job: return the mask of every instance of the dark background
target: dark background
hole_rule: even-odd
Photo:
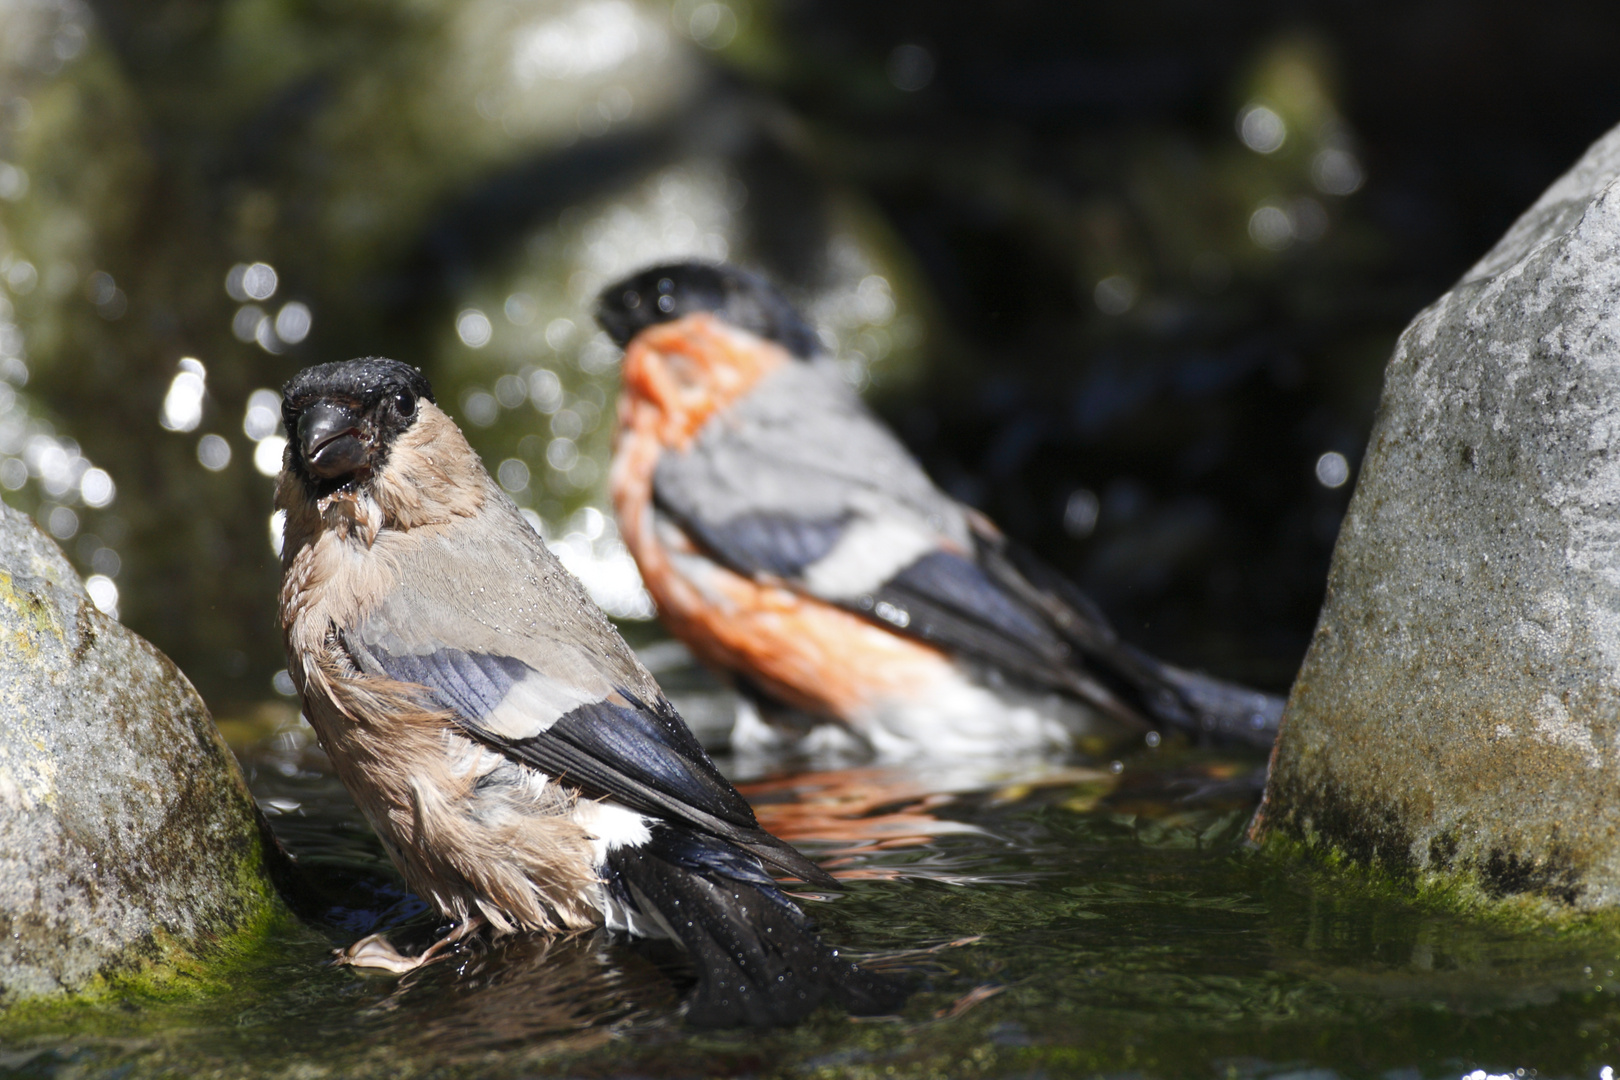
[[[101,3],[14,16],[0,90],[0,158],[27,168],[28,191],[0,202],[0,274],[26,256],[40,283],[10,296],[31,373],[15,405],[112,474],[119,496],[109,508],[79,506],[64,545],[89,573],[100,548],[116,549],[120,615],[186,669],[219,712],[270,697],[270,674],[282,664],[272,608],[278,570],[265,540],[270,481],[253,470],[240,422],[250,390],[277,387],[302,364],[380,352],[424,366],[453,414],[502,374],[555,364],[571,401],[611,417],[613,370],[529,342],[468,349],[450,332],[460,309],[517,291],[563,296],[571,268],[562,243],[661,171],[691,160],[716,161],[739,192],[729,250],[813,305],[865,273],[841,268],[828,237],[845,235],[892,285],[899,316],[924,329],[869,365],[872,399],[942,483],[1084,583],[1129,637],[1174,660],[1283,689],[1308,644],[1338,523],[1353,487],[1319,483],[1316,460],[1334,450],[1356,465],[1373,415],[1382,366],[1401,327],[1487,249],[1525,207],[1620,117],[1614,58],[1620,11],[1600,3],[731,3],[722,15],[687,1],[634,8],[669,29],[667,84],[639,83],[630,116],[567,134],[484,123],[517,93],[563,96],[594,73],[474,98],[512,35],[467,28],[567,16],[571,4]],[[516,496],[559,535],[601,489],[547,474],[545,417],[520,408],[468,433],[489,461],[525,459],[537,479]],[[274,263],[282,290],[315,311],[310,337],[276,355],[230,335],[235,302],[219,286],[234,262]],[[201,426],[181,437],[154,423],[181,355],[208,363],[208,402]],[[1258,102],[1288,121],[1288,139],[1271,155],[1244,146],[1237,119]],[[1274,250],[1251,239],[1251,214],[1273,204],[1318,227]],[[1324,148],[1352,154],[1366,180],[1347,195],[1313,187],[1313,163]],[[50,495],[39,470],[4,498],[44,517],[74,496]],[[196,464],[195,438],[213,430],[233,444],[232,464],[215,473]],[[1117,277],[1131,284],[1125,310],[1102,311],[1096,284]],[[599,460],[607,451],[607,421],[579,435],[580,452]],[[98,269],[116,280],[119,300],[91,279]]]

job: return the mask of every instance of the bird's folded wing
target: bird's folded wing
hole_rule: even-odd
[[[388,553],[403,572],[400,583],[355,626],[338,631],[342,645],[362,674],[419,685],[473,738],[593,797],[609,797],[638,812],[681,821],[739,844],[786,873],[823,884],[830,880],[813,864],[759,828],[751,808],[722,775],[618,635],[540,541],[471,548],[499,556],[494,561],[446,558],[432,546],[480,539],[451,535],[424,539],[422,569],[433,567],[431,576],[415,576],[416,553],[404,549]]]
[[[1080,607],[1042,595],[1000,552],[1001,537],[935,486],[912,457],[847,386],[824,368],[799,363],[771,373],[743,399],[709,422],[688,450],[664,452],[654,476],[655,511],[723,565],[756,580],[771,580],[880,621],[900,633],[926,640],[1035,682],[1104,699],[1107,693],[1078,670],[1075,636],[1113,639],[1099,612],[1082,598]]]
[[[797,363],[771,371],[743,398],[709,421],[688,449],[664,451],[654,475],[654,507],[730,567],[745,575],[773,575],[830,602],[849,601],[871,590],[918,557],[940,547],[965,550],[971,542],[964,509],[937,489],[899,442],[869,412],[850,388],[821,366]]]

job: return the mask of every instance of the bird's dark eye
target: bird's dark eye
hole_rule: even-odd
[[[396,395],[394,401],[397,412],[403,418],[408,418],[414,415],[417,407],[417,396],[409,390],[401,390]]]

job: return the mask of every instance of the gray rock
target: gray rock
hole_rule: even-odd
[[[96,609],[64,556],[26,515],[0,505],[0,846],[0,1004],[134,980],[155,984],[236,942],[281,910],[264,870],[257,816],[242,776],[202,702],[180,671],[154,647]]]
[[[1292,837],[1402,871],[1461,873],[1491,896],[1525,894],[1580,908],[1611,907],[1620,901],[1620,441],[1620,141],[1619,128],[1592,147],[1452,290],[1416,317],[1396,346],[1356,492],[1339,536],[1319,626],[1285,712],[1257,837]]]

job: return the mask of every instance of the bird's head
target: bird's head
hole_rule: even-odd
[[[397,440],[419,423],[423,404],[434,402],[430,383],[417,369],[393,360],[372,357],[320,365],[304,369],[283,387],[282,413],[289,440],[284,469],[303,484],[308,495],[318,498],[365,484],[384,470]]]
[[[729,265],[689,262],[653,266],[605,289],[598,299],[597,321],[625,351],[620,408],[621,430],[639,412],[666,446],[684,447],[710,417],[747,392],[769,371],[793,362],[809,360],[823,350],[820,339],[783,296],[762,278]]]
[[[797,359],[808,359],[823,349],[819,338],[782,294],[763,278],[728,264],[684,262],[651,266],[603,290],[598,299],[596,319],[621,347],[627,347],[643,330],[659,324],[675,322],[700,311],[710,313],[732,327],[776,343]]]

